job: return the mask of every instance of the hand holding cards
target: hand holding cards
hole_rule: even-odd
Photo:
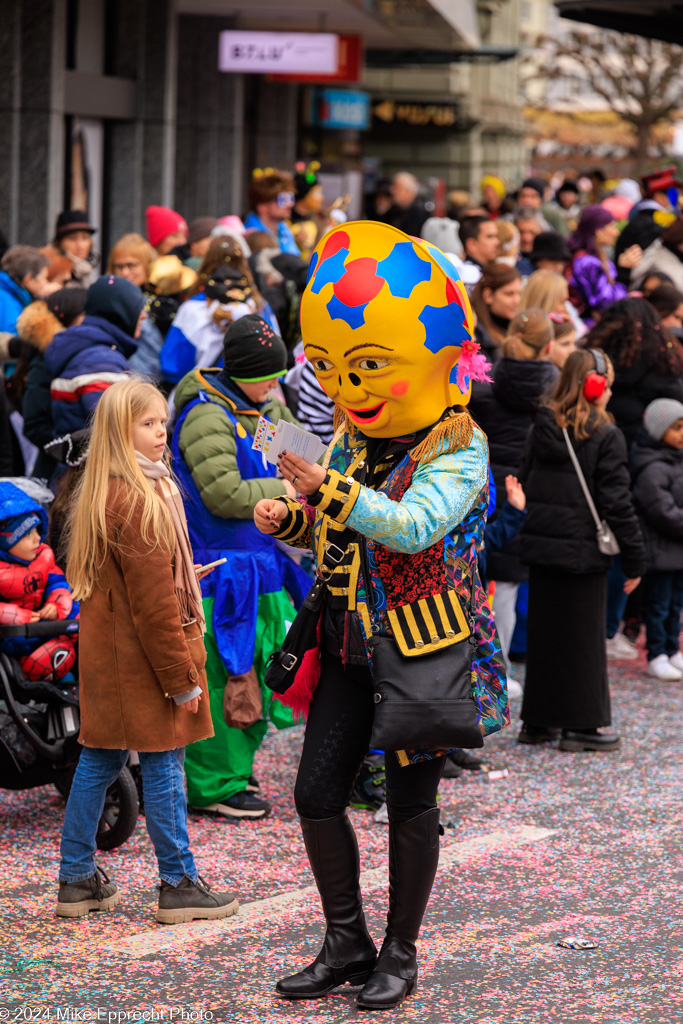
[[[284,420],[280,420],[275,426],[264,418],[260,417],[257,425],[252,448],[262,452],[267,462],[273,465],[278,465],[278,455],[283,451],[288,451],[313,464],[317,463],[328,447],[322,442],[318,436]]]

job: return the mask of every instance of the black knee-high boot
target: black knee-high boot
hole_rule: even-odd
[[[399,1004],[415,987],[417,980],[416,942],[431,891],[439,860],[439,808],[433,808],[405,822],[389,825],[389,909],[386,934],[375,969],[357,999],[358,1006],[367,1009],[389,1009]]]
[[[345,982],[361,984],[367,980],[376,964],[377,950],[368,932],[363,911],[359,880],[360,868],[358,847],[355,833],[346,813],[321,820],[301,818],[301,827],[309,860],[320,895],[327,927],[323,946],[316,960],[302,971],[277,982],[276,991],[283,997],[294,999],[309,999],[322,996]]]

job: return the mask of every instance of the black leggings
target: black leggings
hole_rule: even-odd
[[[369,749],[374,713],[373,691],[370,670],[364,667],[350,666],[346,667],[323,651],[321,677],[311,705],[294,794],[297,811],[303,818],[324,819],[341,814],[348,805],[353,785]],[[404,822],[436,806],[437,792],[443,769],[443,757],[400,767],[395,752],[386,751],[387,810],[391,822]]]

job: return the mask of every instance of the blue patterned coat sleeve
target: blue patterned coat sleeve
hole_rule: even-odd
[[[386,495],[363,486],[359,487],[358,496],[346,521],[347,525],[370,539],[402,553],[413,554],[428,548],[442,539],[459,525],[478,497],[487,480],[488,455],[485,437],[480,431],[475,430],[472,442],[466,449],[440,455],[430,463],[417,465],[412,483],[399,503]]]

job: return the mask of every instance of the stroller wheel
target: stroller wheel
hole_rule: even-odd
[[[56,789],[65,801],[67,800],[72,786],[74,770],[63,772],[53,783]]]
[[[98,826],[96,840],[98,849],[110,850],[122,845],[130,836],[134,830],[137,821],[139,805],[136,784],[128,768],[124,767],[116,780],[107,790],[103,813]]]

